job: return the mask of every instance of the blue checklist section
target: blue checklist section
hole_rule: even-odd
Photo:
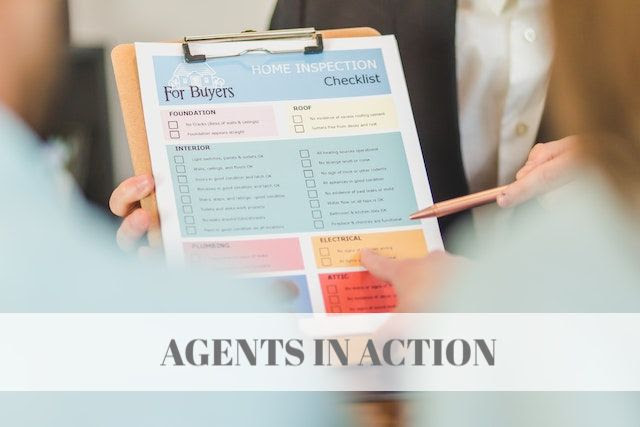
[[[158,98],[160,105],[222,104],[227,103],[339,98],[390,94],[390,87],[381,49],[359,49],[344,51],[328,51],[315,55],[305,55],[301,53],[266,55],[246,55],[240,58],[224,58],[212,60],[205,63],[185,64],[183,56],[153,56]]]
[[[376,228],[411,225],[408,214],[417,210],[417,204],[400,133],[310,139],[167,146],[182,235],[186,237],[213,237],[343,230],[358,228]]]
[[[282,277],[263,277],[259,278],[243,279],[236,286],[244,284],[250,286],[266,286],[272,288],[273,292],[283,296],[283,300],[290,308],[289,313],[311,313],[312,309],[307,280],[305,276],[284,276]]]

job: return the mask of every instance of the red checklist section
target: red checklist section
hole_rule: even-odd
[[[368,272],[351,272],[347,273],[325,274],[319,275],[325,305],[326,313],[361,313],[390,312],[395,308],[397,301],[396,293],[391,285],[375,278]]]
[[[303,270],[304,268],[299,239],[295,238],[287,238],[283,239],[274,239],[234,241],[187,242],[183,244],[188,260],[212,266],[230,273],[256,273]]]

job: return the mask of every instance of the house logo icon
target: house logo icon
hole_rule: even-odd
[[[173,89],[185,89],[192,86],[202,88],[213,88],[211,89],[222,88],[225,86],[225,80],[217,76],[217,72],[212,67],[205,63],[195,64],[186,64],[182,63],[177,66],[168,84]]]

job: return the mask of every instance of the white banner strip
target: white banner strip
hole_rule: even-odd
[[[398,314],[341,316],[277,314],[0,314],[0,391],[175,391],[268,390],[416,391],[439,390],[472,391],[639,391],[640,384],[640,314]]]

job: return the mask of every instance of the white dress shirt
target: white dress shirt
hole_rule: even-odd
[[[537,142],[536,137],[544,108],[553,53],[551,28],[548,12],[548,0],[458,0],[456,31],[456,46],[459,116],[462,155],[467,181],[472,192],[510,183],[515,178],[515,174],[525,161],[532,146]],[[477,229],[492,228],[481,217],[491,218],[495,212],[490,215],[481,215],[482,209],[476,209],[473,214]]]

